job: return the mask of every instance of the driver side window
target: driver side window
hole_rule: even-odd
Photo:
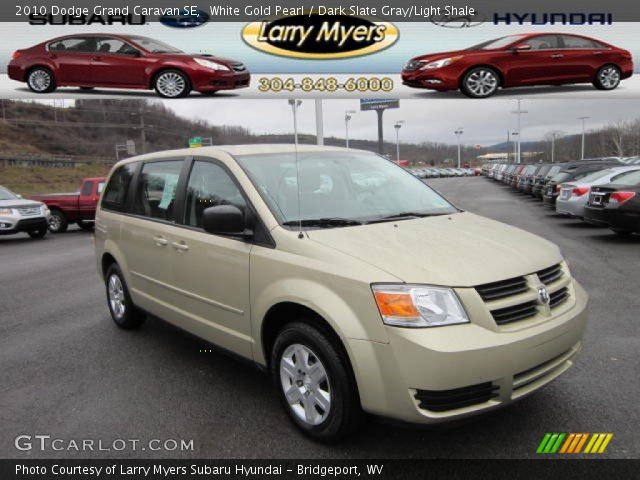
[[[246,202],[240,190],[227,172],[220,166],[214,163],[195,160],[189,178],[185,202],[186,206],[184,224],[193,227],[202,228],[202,214],[206,208],[221,205],[232,205],[237,207],[246,214]]]

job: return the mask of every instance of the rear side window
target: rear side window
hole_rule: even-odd
[[[151,218],[168,221],[172,221],[175,203],[176,190],[180,174],[183,164],[183,160],[172,160],[147,163],[144,164],[139,179],[134,200],[134,213]]]
[[[571,49],[591,49],[604,48],[604,46],[596,42],[586,38],[578,37],[567,35],[563,35],[562,37],[564,48]]]
[[[82,186],[82,188],[80,194],[83,196],[87,196],[91,194],[93,190],[93,181],[86,181]]]
[[[124,210],[128,189],[132,178],[137,166],[134,162],[120,167],[112,174],[102,200],[102,208],[111,210],[122,211]]]
[[[73,37],[51,42],[48,46],[48,50],[57,52],[90,53],[97,51],[97,39],[94,37]]]

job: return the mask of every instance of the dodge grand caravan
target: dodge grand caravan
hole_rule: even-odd
[[[205,147],[148,154],[118,162],[110,175],[96,215],[96,264],[105,283],[108,308],[118,328],[138,328],[148,312],[257,364],[269,372],[282,403],[294,423],[314,439],[334,442],[357,426],[364,412],[419,424],[442,422],[493,410],[530,394],[570,368],[580,348],[586,321],[587,295],[572,275],[557,246],[535,235],[458,209],[406,170],[371,152],[326,147],[275,145]]]

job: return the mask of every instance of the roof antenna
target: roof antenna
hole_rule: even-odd
[[[300,171],[299,165],[298,144],[297,115],[297,108],[301,105],[302,101],[298,99],[289,99],[288,102],[292,109],[293,114],[294,132],[294,150],[295,154],[296,176],[297,197],[298,203],[299,231],[298,238],[303,240],[304,236],[302,230],[301,202]]]

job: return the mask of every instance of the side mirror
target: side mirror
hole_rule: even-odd
[[[243,212],[238,207],[231,205],[220,205],[207,208],[203,211],[202,218],[202,225],[204,230],[209,233],[213,234],[233,236],[239,236],[244,238],[251,237],[253,233],[247,226]]]
[[[522,44],[515,46],[512,50],[515,52],[513,53],[517,53],[521,51],[528,51],[532,49],[532,46],[529,44]]]

